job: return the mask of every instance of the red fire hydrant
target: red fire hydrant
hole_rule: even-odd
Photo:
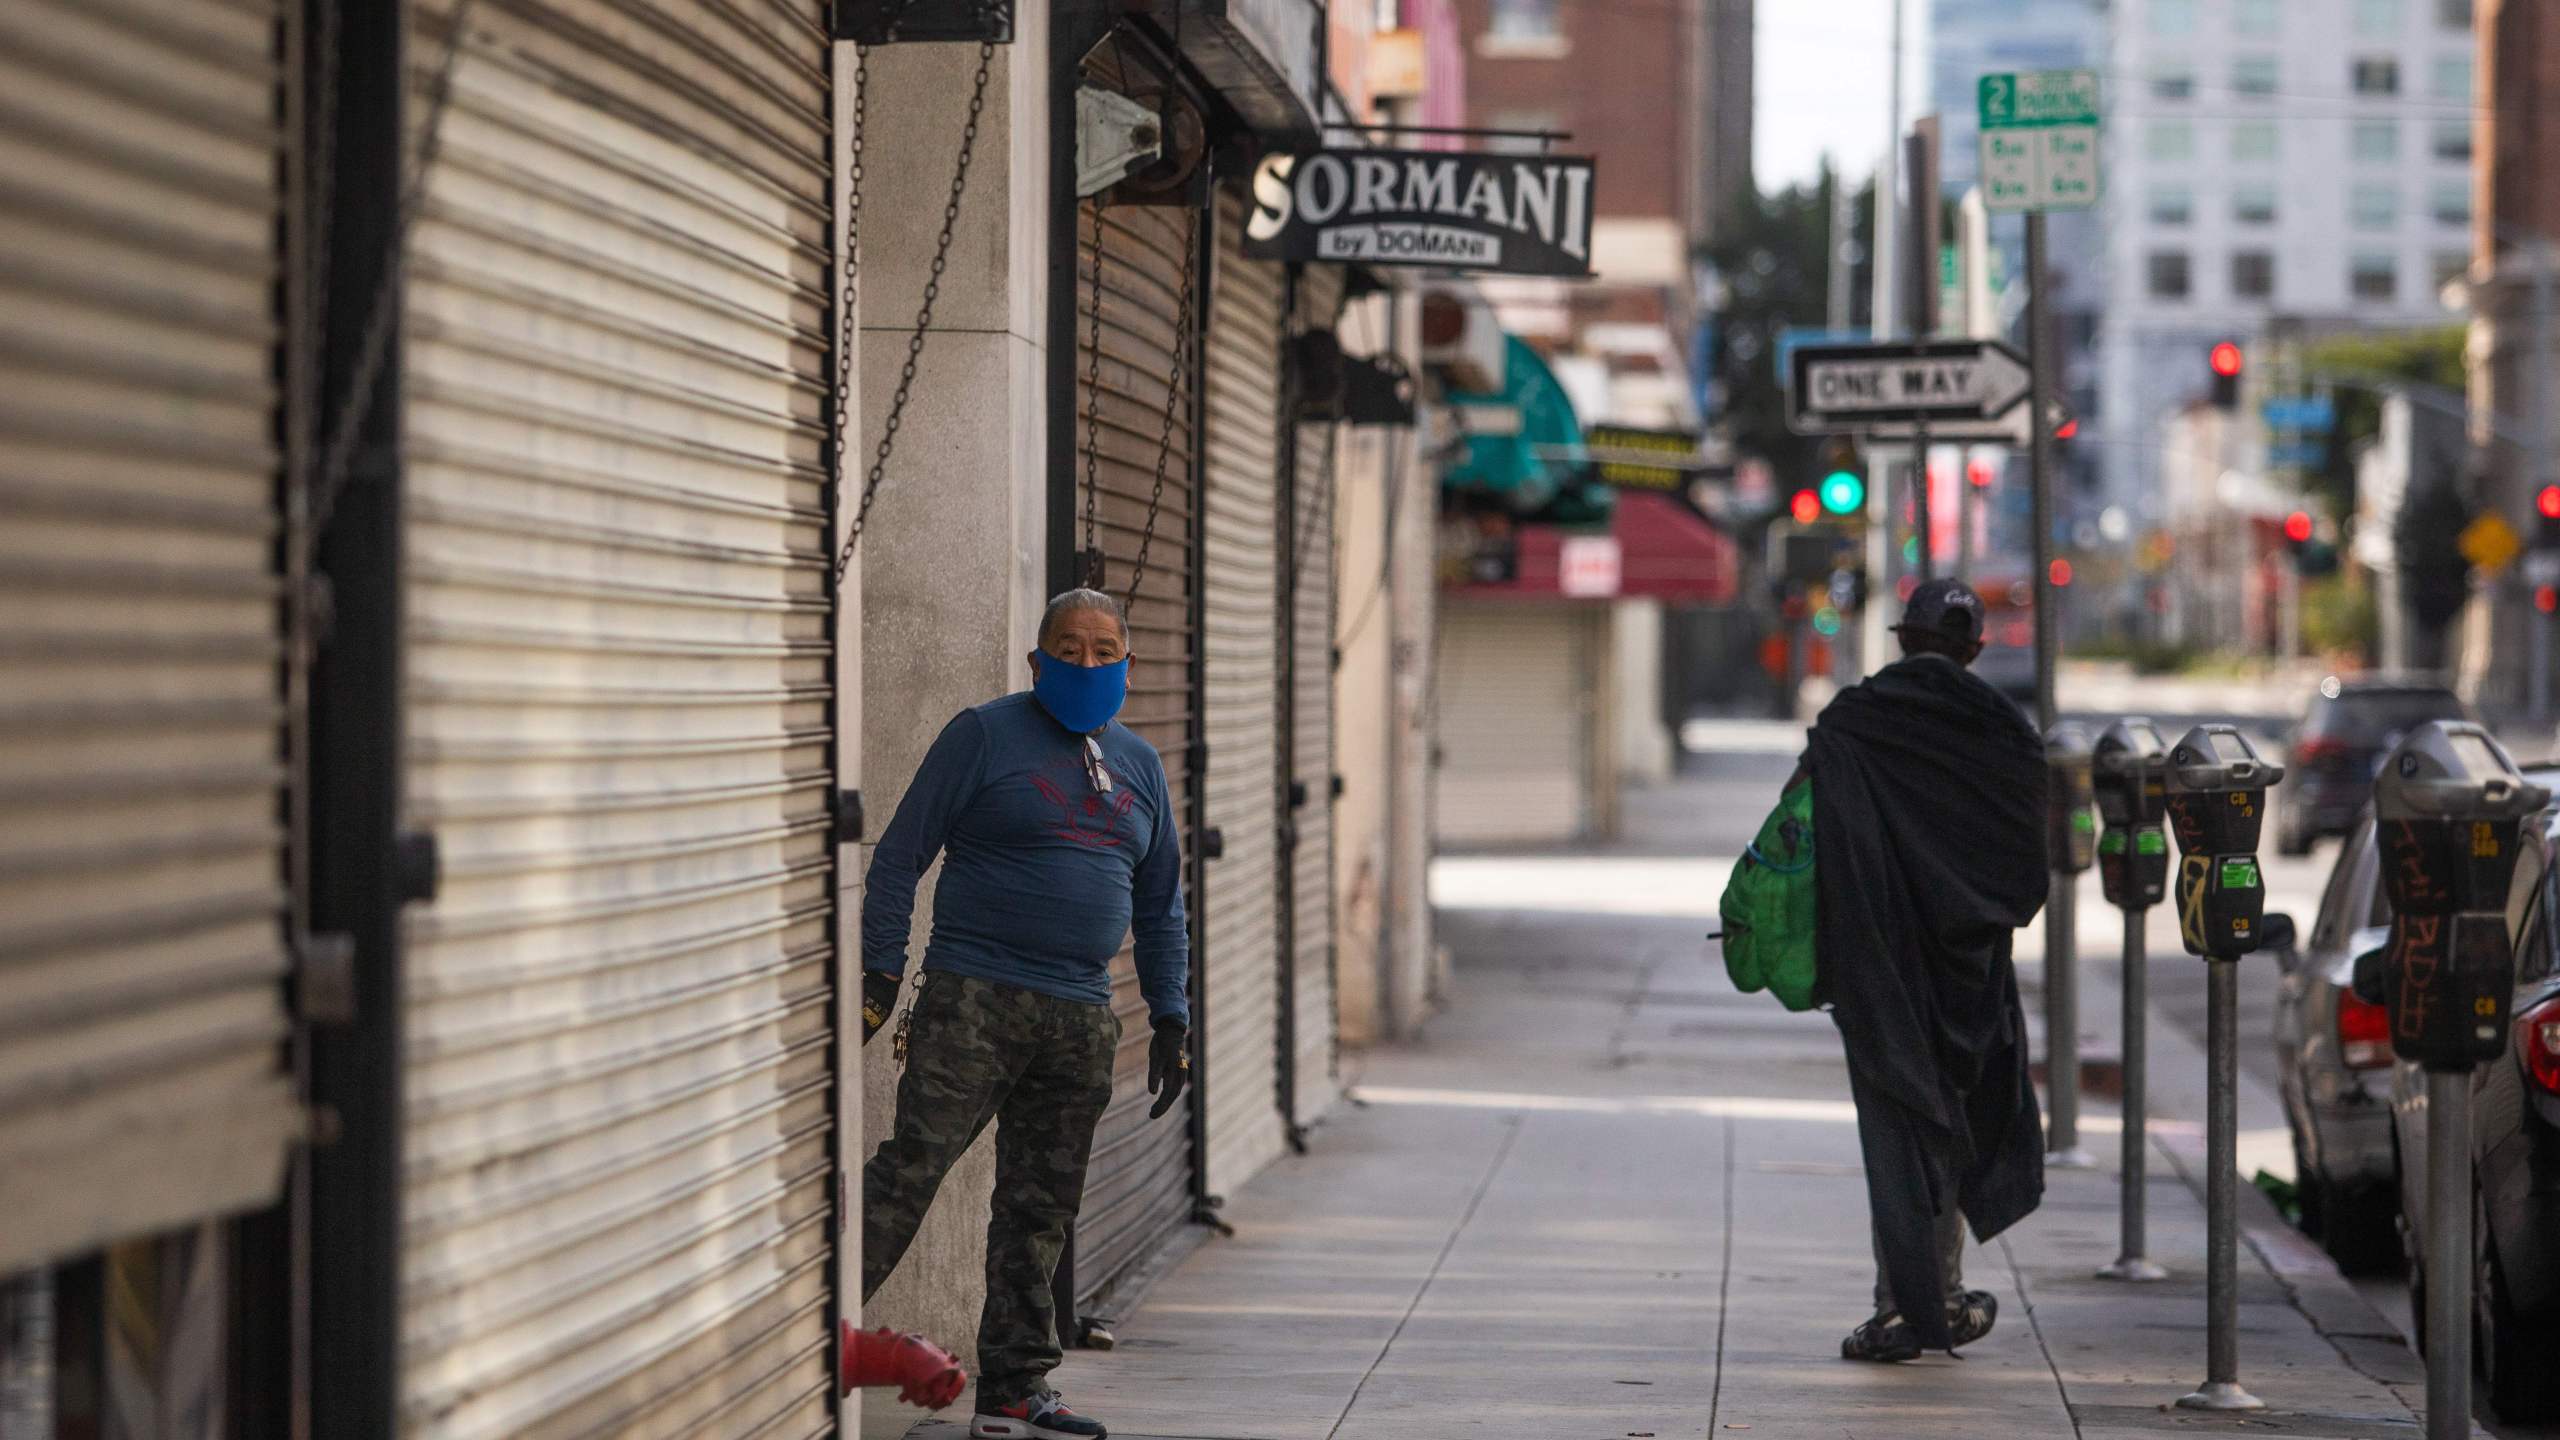
[[[966,1373],[951,1354],[919,1335],[888,1330],[857,1331],[850,1320],[841,1322],[839,1373],[842,1392],[864,1387],[898,1386],[901,1401],[932,1410],[944,1409],[960,1397],[968,1383]]]

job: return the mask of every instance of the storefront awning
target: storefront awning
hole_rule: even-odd
[[[1504,381],[1498,394],[1452,392],[1445,397],[1466,437],[1465,454],[1443,474],[1443,488],[1478,491],[1496,497],[1513,513],[1537,512],[1557,496],[1577,462],[1560,457],[1582,454],[1584,437],[1569,397],[1545,361],[1516,336],[1504,336]]]

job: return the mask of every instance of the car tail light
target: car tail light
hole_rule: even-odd
[[[2371,1069],[2387,1066],[2392,1060],[2389,1017],[2385,1006],[2365,1001],[2346,988],[2337,990],[2336,1026],[2342,1062],[2349,1069]]]
[[[2290,758],[2297,766],[2344,758],[2349,750],[2344,742],[2333,738],[2312,737],[2299,740],[2291,748]]]
[[[2519,1057],[2534,1082],[2545,1092],[2560,1096],[2560,997],[2554,997],[2529,1008],[2517,1020]]]

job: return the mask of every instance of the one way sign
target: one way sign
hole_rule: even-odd
[[[1788,423],[1801,434],[1858,431],[1881,425],[1922,421],[1985,421],[1999,418],[2028,397],[2032,377],[2023,356],[1997,340],[1952,340],[1799,347],[1793,351]]]

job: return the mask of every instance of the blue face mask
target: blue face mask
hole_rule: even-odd
[[[1064,727],[1077,734],[1091,733],[1110,722],[1122,708],[1126,698],[1129,658],[1098,666],[1079,666],[1042,653],[1037,660],[1033,692],[1040,704]]]

